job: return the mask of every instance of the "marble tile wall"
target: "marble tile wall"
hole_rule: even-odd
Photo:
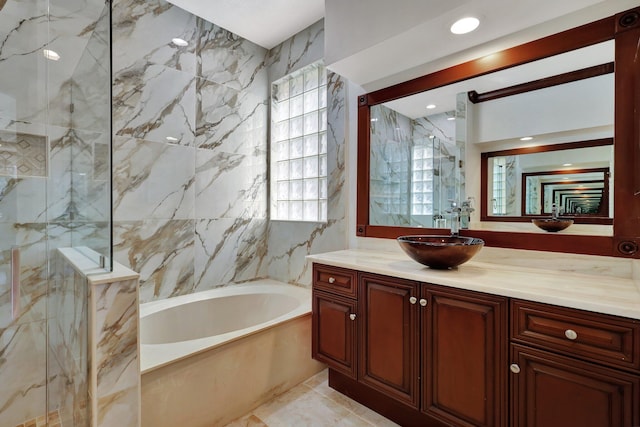
[[[267,198],[267,116],[268,80],[265,49],[162,0],[115,0],[113,10],[113,43],[114,59],[113,112],[114,127],[113,172],[114,258],[141,274],[141,303],[259,277],[266,256]],[[172,43],[174,36],[187,41],[189,46],[179,47]]]
[[[347,207],[348,203],[346,191],[346,118],[347,82],[337,74],[329,72],[327,89],[328,95],[328,221],[324,223],[312,223],[273,221],[268,223],[268,247],[267,256],[261,266],[260,275],[290,283],[311,286],[311,268],[304,258],[308,254],[343,249],[347,247]],[[324,48],[324,21],[319,21],[271,50],[268,59],[270,81],[275,81],[288,73],[322,59]]]

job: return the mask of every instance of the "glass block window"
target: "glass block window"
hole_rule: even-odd
[[[271,218],[276,220],[327,222],[327,85],[326,70],[321,63],[314,63],[271,84]]]
[[[432,146],[425,144],[414,145],[412,152],[412,204],[411,202],[412,215],[433,215],[433,178],[434,174],[433,167],[433,150]]]
[[[506,157],[495,157],[493,160],[493,164],[492,201],[492,213],[495,215],[506,215]]]

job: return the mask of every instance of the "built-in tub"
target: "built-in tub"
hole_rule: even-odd
[[[142,426],[208,426],[223,425],[288,389],[321,370],[324,366],[311,359],[311,290],[270,280],[261,280],[239,285],[234,285],[143,304],[140,308],[140,330],[142,385]]]

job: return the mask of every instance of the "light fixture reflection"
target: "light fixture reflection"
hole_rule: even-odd
[[[179,139],[174,137],[168,136],[166,138],[167,141],[172,142],[177,142],[178,140]]]
[[[183,47],[188,46],[188,42],[183,39],[179,38],[173,38],[172,41],[176,46]]]
[[[430,104],[425,107],[428,109],[435,109],[436,107],[436,105],[434,104]]]
[[[448,121],[452,121],[456,119],[455,117],[451,117],[447,118]]]
[[[46,49],[44,49],[43,52],[44,57],[50,60],[57,61],[61,58],[59,54],[56,52],[52,50]]]
[[[523,137],[519,139],[522,141],[529,141],[533,139],[533,137],[527,136],[528,137]]]

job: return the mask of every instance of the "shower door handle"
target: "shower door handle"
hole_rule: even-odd
[[[15,320],[19,317],[20,313],[20,246],[13,246],[11,249],[11,292],[12,314],[12,319]]]

